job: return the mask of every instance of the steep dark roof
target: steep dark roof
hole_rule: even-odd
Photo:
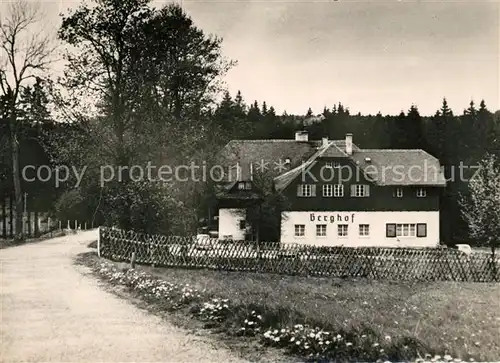
[[[446,186],[446,181],[438,159],[420,149],[395,150],[391,149],[363,149],[353,153],[352,158],[363,171],[375,180],[378,185],[393,185],[436,186]],[[371,161],[366,161],[367,157]]]
[[[249,180],[252,167],[255,172],[261,170],[263,165],[265,165],[265,171],[272,177],[278,176],[286,171],[297,167],[315,153],[318,146],[321,142],[315,141],[307,142],[291,140],[231,140],[222,151],[220,158],[220,165],[230,169],[225,175],[224,181],[229,182],[238,180],[238,176],[236,170],[237,163],[241,171],[239,176],[239,180]],[[284,164],[286,159],[290,159],[290,163],[284,168],[280,168],[277,163],[282,162]]]

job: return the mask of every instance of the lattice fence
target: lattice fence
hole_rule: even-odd
[[[269,242],[252,243],[241,241],[224,242],[213,239],[198,241],[194,238],[139,234],[101,226],[99,233],[99,252],[102,257],[117,261],[130,261],[134,251],[136,263],[170,267],[204,268],[233,271],[267,272],[291,275],[302,275],[344,277],[363,277],[375,279],[426,281],[456,281],[485,282],[500,281],[500,257],[493,261],[490,254],[478,253],[467,255],[457,250],[442,248],[391,248],[369,247],[356,248],[342,247],[321,247]]]

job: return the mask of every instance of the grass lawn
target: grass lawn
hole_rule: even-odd
[[[500,284],[444,282],[416,283],[308,277],[296,277],[265,274],[170,268],[156,268],[138,265],[135,269],[158,277],[167,282],[177,285],[188,285],[206,296],[230,300],[232,308],[231,315],[222,330],[229,332],[241,327],[241,322],[254,310],[263,315],[269,324],[270,317],[272,326],[282,327],[303,324],[331,331],[347,332],[374,331],[381,339],[396,341],[402,338],[413,338],[424,348],[419,351],[442,355],[447,354],[468,362],[471,358],[477,361],[500,361]],[[120,269],[128,265],[121,263],[113,263]],[[95,260],[107,261],[93,256]]]
[[[489,361],[500,361],[500,284],[444,282],[422,283],[402,283],[396,282],[323,278],[294,277],[265,274],[160,268],[138,266],[138,268],[173,283],[189,284],[200,291],[205,290],[214,296],[231,299],[232,304],[246,306],[250,309],[261,306],[264,310],[279,312],[280,325],[307,324],[333,330],[345,330],[371,328],[382,336],[395,337],[407,336],[416,338],[432,350],[441,351],[445,350],[454,357],[466,359],[473,356],[476,360]]]

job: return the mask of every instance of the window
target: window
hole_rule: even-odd
[[[301,237],[305,236],[305,225],[295,225],[295,236],[297,237]]]
[[[334,161],[333,163],[333,167],[336,168],[340,168],[340,162],[338,161]]]
[[[395,196],[399,198],[402,198],[403,196],[403,189],[401,188],[396,188],[395,192]]]
[[[327,184],[323,185],[323,197],[332,197],[333,189],[331,184]]]
[[[396,224],[386,224],[386,237],[391,238],[396,237]]]
[[[310,184],[300,184],[299,186],[298,184],[297,196],[302,197],[314,197],[316,194],[316,185]]]
[[[418,188],[416,193],[417,197],[426,197],[426,190],[423,188]]]
[[[386,235],[388,238],[401,237],[413,237],[417,236],[417,224],[405,223],[401,224],[386,224]],[[421,233],[427,233],[425,232],[421,231],[423,232]]]
[[[359,227],[359,235],[362,236],[369,236],[369,225],[367,224],[360,224]]]
[[[240,220],[239,223],[239,227],[242,231],[243,230],[246,228],[246,221],[244,220]]]
[[[356,197],[368,197],[369,195],[369,185],[368,185],[355,184],[351,186],[351,196]]]
[[[417,225],[417,237],[426,237],[427,235],[427,225],[424,223],[420,223],[418,224]]]
[[[252,185],[251,182],[239,182],[238,185],[238,190],[250,190]]]
[[[333,168],[333,166],[332,162],[326,162],[325,165],[327,168]]]
[[[344,193],[344,190],[343,185],[339,184],[338,185],[334,185],[334,197],[343,197]]]
[[[319,237],[326,237],[326,231],[327,225],[325,224],[321,224],[323,225],[316,225],[316,236]]]
[[[348,234],[348,225],[343,224],[339,224],[338,227],[338,236],[341,237],[346,237]]]

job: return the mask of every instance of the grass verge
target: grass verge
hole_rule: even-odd
[[[429,361],[497,361],[500,357],[500,311],[499,306],[500,284],[484,284],[440,282],[428,283],[393,283],[384,281],[352,280],[279,276],[279,275],[198,270],[169,269],[138,266],[132,271],[123,264],[100,259],[93,252],[80,257],[80,262],[92,268],[95,273],[110,282],[127,287],[143,300],[155,306],[157,310],[180,313],[202,323],[203,327],[208,328],[245,343],[258,341],[261,345],[279,348],[294,356],[316,361],[417,361],[423,358]]]

